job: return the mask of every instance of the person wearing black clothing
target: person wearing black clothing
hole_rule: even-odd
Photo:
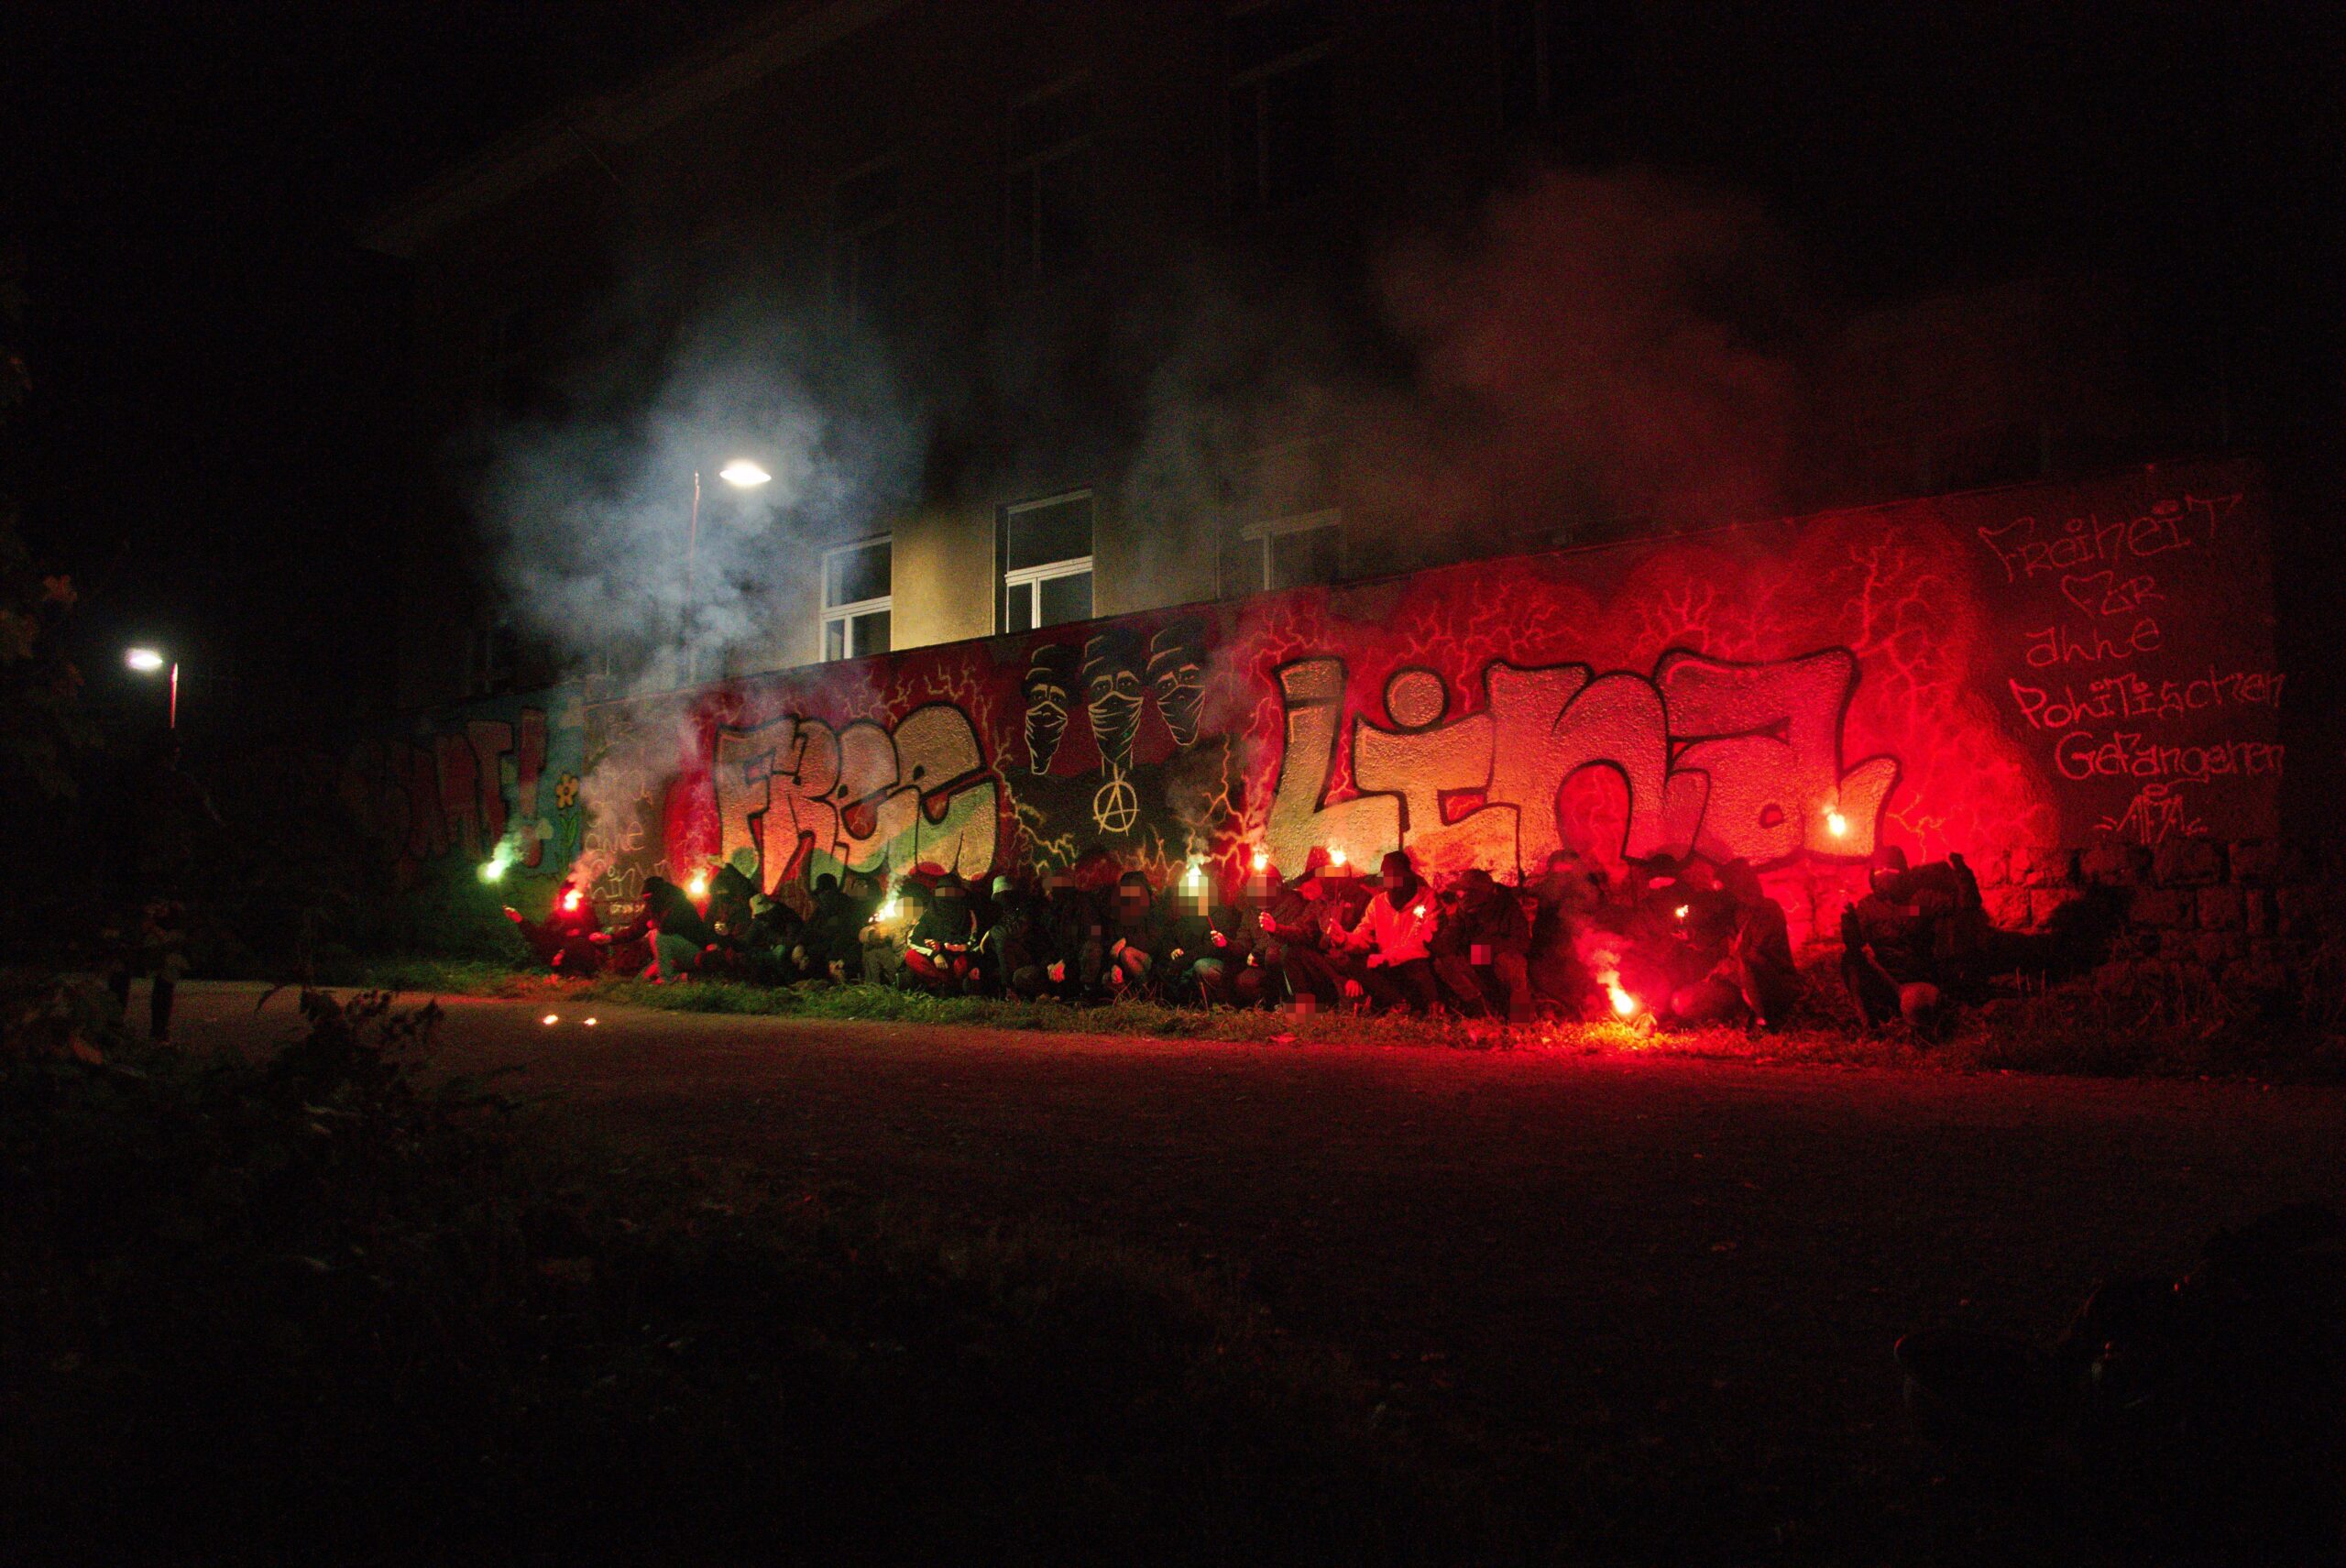
[[[1102,983],[1119,995],[1129,997],[1157,993],[1164,977],[1157,971],[1172,947],[1146,873],[1135,870],[1124,872],[1114,888],[1104,938]]]
[[[1266,973],[1266,991],[1275,1000],[1289,1002],[1300,1010],[1333,1009],[1341,999],[1342,973],[1329,956],[1331,925],[1335,921],[1334,902],[1321,875],[1316,871],[1293,885],[1284,883],[1276,869],[1266,871],[1265,907],[1256,914],[1257,954]],[[1336,941],[1342,942],[1341,927],[1336,928]]]
[[[510,905],[502,911],[515,926],[539,962],[567,977],[592,976],[601,969],[608,944],[602,934],[602,913],[586,891],[573,880],[557,888],[545,920],[531,922]]]
[[[615,946],[641,939],[649,941],[653,958],[645,977],[663,981],[680,981],[694,971],[714,936],[684,891],[666,878],[652,875],[643,885],[643,911],[635,922],[609,938]]]
[[[988,987],[1016,1000],[1035,1001],[1049,990],[1047,911],[1032,893],[999,877],[994,896],[995,919],[981,937],[980,948],[982,970]]]
[[[900,983],[937,994],[975,994],[983,988],[978,962],[978,930],[964,885],[957,876],[948,874],[939,879],[932,890],[927,908],[912,928],[903,959]]]
[[[1498,886],[1487,871],[1473,867],[1460,875],[1458,885],[1442,895],[1442,919],[1431,942],[1435,972],[1448,999],[1464,1016],[1477,1017],[1495,1012],[1513,1023],[1529,1021],[1531,996],[1527,966],[1531,930],[1518,895]]]
[[[1841,917],[1844,981],[1866,1027],[1878,1028],[1897,1017],[1917,1026],[1935,1015],[1943,1001],[1934,953],[1938,898],[1921,897],[1925,890],[1916,887],[1902,850],[1891,845],[1878,850],[1869,874],[1871,891],[1845,908]]]
[[[1064,873],[1053,873],[1043,919],[1043,939],[1040,958],[1048,992],[1066,1000],[1088,1000],[1102,995],[1107,941],[1106,923],[1098,901]]]
[[[1598,989],[1581,951],[1584,936],[1604,909],[1606,894],[1602,874],[1587,867],[1576,851],[1567,849],[1552,852],[1545,868],[1528,889],[1535,902],[1527,961],[1529,981],[1536,998],[1575,1017],[1588,1012]]]
[[[799,935],[799,942],[791,956],[803,972],[845,981],[861,977],[861,933],[866,916],[841,888],[838,876],[826,872],[816,880],[811,913]]]

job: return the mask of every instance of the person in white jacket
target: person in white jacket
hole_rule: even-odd
[[[1437,898],[1418,874],[1405,851],[1396,850],[1385,855],[1381,867],[1382,890],[1374,895],[1348,937],[1347,950],[1364,958],[1360,979],[1377,1011],[1400,1006],[1419,1014],[1430,1012],[1436,1006],[1440,992],[1431,961],[1431,943],[1439,916]]]

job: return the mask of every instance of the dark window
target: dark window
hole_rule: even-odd
[[[1340,514],[1331,511],[1283,520],[1247,530],[1223,545],[1219,558],[1220,591],[1224,598],[1339,581],[1343,575],[1343,532]]]
[[[892,627],[892,536],[884,536],[828,551],[824,557],[824,660],[861,657],[889,651]]]
[[[1089,491],[1005,507],[999,539],[1003,564],[998,621],[1006,633],[1090,619],[1093,613],[1092,572],[1093,499]]]
[[[1614,94],[1621,75],[1626,28],[1617,0],[1490,0],[1498,117],[1501,129],[1517,130],[1595,105]]]
[[[1279,0],[1233,14],[1228,19],[1229,109],[1233,198],[1243,209],[1266,209],[1311,193],[1327,184],[1334,163],[1334,7],[1326,0]]]
[[[1012,287],[1025,287],[1069,272],[1080,265],[1090,247],[1092,208],[1091,170],[1095,100],[1090,81],[1078,77],[1014,104],[1009,111],[1005,167],[1005,271]]]
[[[518,665],[518,641],[509,619],[500,614],[476,624],[467,634],[466,692],[468,696],[495,695],[514,690]]]
[[[474,399],[477,414],[490,420],[511,418],[527,407],[533,358],[540,345],[541,323],[536,310],[522,306],[490,318],[483,331]]]
[[[833,192],[832,290],[835,311],[842,321],[873,325],[886,317],[899,299],[904,262],[901,167],[891,160],[865,167],[839,181]]]

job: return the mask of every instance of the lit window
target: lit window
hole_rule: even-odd
[[[1327,0],[1277,0],[1234,11],[1228,18],[1229,106],[1233,198],[1242,208],[1263,210],[1310,193],[1326,183],[1333,164],[1335,103],[1335,7]]]
[[[1071,270],[1089,249],[1091,210],[1091,170],[1095,97],[1089,79],[1075,77],[1014,103],[1009,109],[1005,152],[1005,278],[1012,288],[1027,287]]]
[[[1341,512],[1332,510],[1252,524],[1223,548],[1220,564],[1220,586],[1222,598],[1338,581],[1342,576],[1343,537]]]
[[[840,321],[871,325],[882,320],[896,301],[902,273],[904,250],[901,167],[891,159],[869,164],[839,181],[834,190],[831,284],[834,311]]]
[[[1092,576],[1093,497],[1088,490],[1005,507],[999,543],[1003,565],[1000,626],[1008,633],[1091,619],[1093,612]]]
[[[892,614],[891,538],[885,535],[828,551],[823,557],[823,660],[828,661],[861,657],[890,652]]]

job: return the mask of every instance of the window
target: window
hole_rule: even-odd
[[[891,159],[865,166],[839,181],[834,190],[831,284],[834,312],[841,322],[870,325],[882,322],[897,299],[903,267],[903,232],[900,166]]]
[[[1234,12],[1228,17],[1229,102],[1233,198],[1242,209],[1265,210],[1309,194],[1324,185],[1332,170],[1334,142],[1334,7],[1330,0],[1277,0]]]
[[[1333,510],[1275,520],[1245,528],[1235,540],[1222,547],[1220,564],[1220,593],[1224,598],[1316,584],[1332,584],[1342,577],[1342,513]]]
[[[480,356],[477,367],[474,402],[476,413],[486,422],[509,418],[520,412],[526,403],[531,360],[539,345],[540,324],[536,311],[524,307],[505,312],[488,320],[483,330]]]
[[[890,652],[892,622],[891,537],[883,536],[828,551],[823,557],[823,660],[828,661],[861,657]]]
[[[467,631],[466,658],[465,694],[468,696],[496,695],[514,690],[518,660],[517,642],[509,616],[499,613],[475,623]]]
[[[1519,130],[1607,97],[1606,84],[1620,64],[1623,30],[1617,0],[1492,0],[1492,26],[1498,122],[1503,131]]]
[[[1091,211],[1091,170],[1095,99],[1089,78],[1076,77],[1014,103],[1010,107],[1005,148],[1005,278],[1011,287],[1022,289],[1067,273],[1079,265],[1089,248]]]
[[[999,546],[1003,565],[1001,612],[1002,630],[1012,633],[1092,618],[1092,560],[1093,498],[1088,490],[1009,506],[1003,511]]]

